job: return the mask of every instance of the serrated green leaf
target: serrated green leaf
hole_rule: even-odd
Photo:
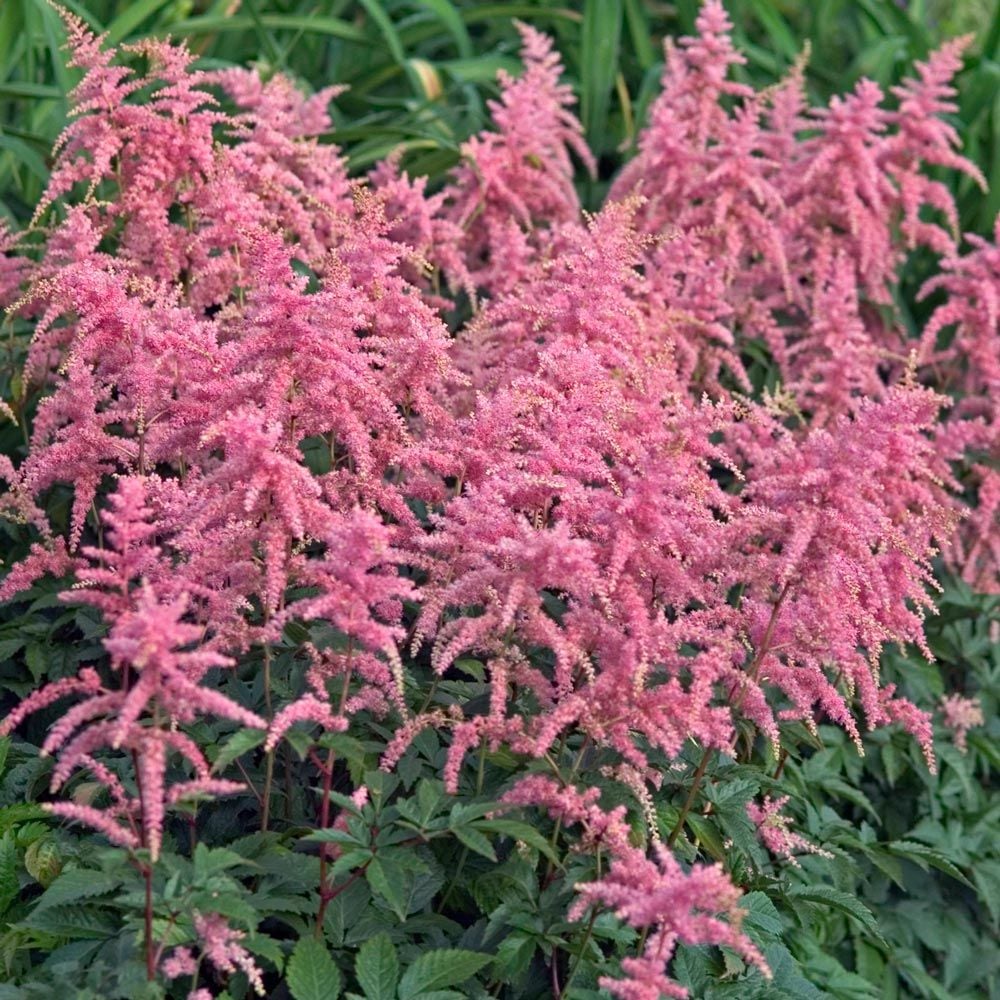
[[[746,911],[745,923],[771,936],[779,936],[782,932],[784,923],[772,900],[764,893],[760,891],[755,891],[745,894],[740,901],[740,907]]]
[[[1000,859],[992,858],[977,862],[974,872],[974,879],[978,889],[980,897],[986,905],[991,916],[994,928],[1000,927]]]
[[[803,885],[794,887],[788,891],[787,896],[793,900],[802,900],[826,907],[832,907],[852,917],[880,940],[885,941],[874,916],[867,906],[854,896],[829,886],[819,885]]]
[[[522,842],[537,850],[547,858],[555,863],[559,863],[559,858],[549,841],[534,828],[525,823],[514,820],[498,818],[494,819],[477,821],[474,825],[478,830],[500,834]]]
[[[261,745],[266,737],[266,732],[262,730],[249,728],[240,730],[229,737],[222,746],[213,763],[213,771],[220,772],[234,762],[237,758]]]
[[[900,840],[887,844],[886,848],[889,852],[912,861],[926,870],[928,865],[946,874],[974,890],[975,886],[961,871],[958,867],[940,852],[924,844],[915,841]]]
[[[407,969],[399,986],[399,1000],[414,1000],[418,995],[434,990],[438,990],[463,983],[494,960],[492,956],[462,949],[438,949],[423,954]]]
[[[471,850],[496,863],[497,859],[495,852],[488,838],[481,832],[470,826],[459,826],[451,830],[458,840]]]
[[[18,803],[0,808],[0,832],[19,824],[34,820],[40,820],[46,818],[48,814],[41,807],[34,803]]]
[[[25,642],[24,637],[6,637],[0,640],[0,662],[10,658],[24,646]]]
[[[35,881],[44,887],[49,887],[58,876],[62,869],[63,863],[61,855],[55,842],[49,837],[32,841],[25,852],[24,863],[26,869]]]
[[[695,835],[703,848],[714,860],[719,861],[723,860],[725,856],[725,849],[722,838],[715,824],[705,817],[695,813],[690,813],[685,822]]]
[[[201,842],[196,846],[193,858],[195,880],[200,883],[211,876],[225,871],[230,868],[245,866],[253,868],[257,867],[256,863],[227,848],[210,848]]]
[[[342,987],[342,977],[325,944],[313,937],[303,937],[297,943],[289,961],[286,971],[286,979],[289,990],[294,1000],[336,1000],[340,995]]]
[[[0,840],[0,916],[4,913],[12,902],[16,899],[19,893],[19,884],[17,875],[18,863],[17,851],[13,835],[7,831]]]
[[[33,911],[35,915],[43,912],[51,907],[61,906],[112,892],[121,885],[122,877],[103,872],[76,868],[62,872],[49,886],[39,899]]]
[[[399,963],[395,948],[387,934],[382,933],[366,941],[359,950],[355,965],[355,974],[367,1000],[394,1000],[399,979]]]
[[[93,906],[70,904],[68,905],[54,905],[43,910],[36,907],[20,924],[25,927],[70,940],[100,940],[112,937],[120,931],[120,918],[106,909]]]
[[[373,892],[388,903],[390,907],[401,921],[406,918],[407,912],[403,873],[390,862],[374,858],[368,865],[365,872],[366,878]]]

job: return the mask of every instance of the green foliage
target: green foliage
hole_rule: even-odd
[[[673,971],[696,997],[972,998],[1000,996],[1000,849],[1000,807],[996,795],[1000,645],[989,636],[996,603],[951,582],[928,629],[936,664],[889,655],[885,667],[911,697],[934,696],[958,679],[982,699],[990,725],[970,734],[968,753],[953,752],[946,731],[939,732],[940,774],[931,776],[909,737],[882,730],[867,739],[863,758],[838,729],[821,726],[818,741],[791,725],[785,734],[780,775],[770,749],[759,743],[748,762],[716,758],[674,848],[685,858],[722,861],[744,888],[745,929],[765,954],[775,976],[770,983],[725,950],[681,947]],[[293,1000],[345,997],[366,1000],[427,1000],[466,996],[549,997],[552,963],[574,1000],[600,997],[598,979],[636,948],[638,935],[605,912],[587,929],[564,919],[574,884],[596,877],[595,858],[566,851],[567,841],[549,820],[532,825],[496,802],[520,762],[484,752],[458,800],[447,796],[438,777],[442,756],[440,737],[429,730],[416,739],[394,776],[373,770],[384,742],[362,744],[335,737],[345,768],[370,787],[371,800],[360,807],[335,790],[330,797],[349,819],[323,831],[288,824],[276,833],[240,835],[240,816],[252,815],[253,801],[219,804],[199,822],[196,846],[179,827],[154,879],[156,935],[166,949],[194,943],[192,912],[212,909],[249,934],[244,942],[268,976],[282,975]],[[97,848],[98,838],[40,823],[37,807],[11,804],[0,807],[0,903],[4,904],[0,957],[17,997],[51,996],[71,982],[74,996],[141,997],[145,988],[139,943],[143,893],[142,876],[114,850]],[[745,813],[746,802],[761,792],[791,795],[798,829],[832,856],[802,855],[800,867],[768,860]],[[33,786],[39,762],[27,744],[12,744],[6,756],[0,804]],[[678,817],[698,755],[693,752],[688,771],[667,771],[659,807],[659,834],[665,838]],[[258,733],[248,731],[225,739],[221,771],[237,760],[257,782],[264,764]],[[26,846],[45,838],[57,848],[63,869],[45,888],[25,868]],[[601,784],[602,754],[581,755],[572,738],[557,763],[584,785]],[[487,692],[469,663],[465,679],[441,681],[432,701],[467,704]],[[277,781],[275,811],[304,815],[296,754],[287,755],[290,782]],[[315,924],[320,845],[335,852],[328,869],[333,891],[317,938]],[[246,979],[238,974],[227,983],[228,997],[248,997]],[[638,803],[627,802],[637,838],[646,836]],[[294,658],[286,656],[276,677],[275,684],[291,683]]]
[[[311,937],[304,937],[297,943],[289,961],[286,972],[286,980],[293,1000],[337,1000],[341,993],[342,980],[340,972],[323,942]]]
[[[255,834],[258,803],[250,796],[223,801],[171,827],[153,882],[155,935],[165,950],[195,944],[193,912],[218,912],[246,934],[243,944],[294,1000],[444,1000],[449,997],[549,998],[553,967],[569,1000],[600,997],[599,979],[636,950],[638,934],[602,912],[587,926],[565,921],[575,883],[596,878],[600,861],[572,852],[558,825],[502,810],[497,801],[524,761],[482,749],[455,801],[439,782],[444,749],[436,732],[421,733],[390,777],[375,769],[391,734],[372,722],[365,742],[338,734],[316,741],[296,730],[274,760],[262,751],[262,732],[199,722],[198,743],[216,747],[214,774],[242,774],[260,790],[272,765],[274,830]],[[949,580],[927,632],[936,663],[890,651],[883,668],[907,696],[926,706],[956,688],[981,699],[988,725],[972,732],[964,755],[939,731],[940,773],[931,776],[909,737],[881,730],[866,739],[863,758],[837,728],[786,727],[779,758],[759,743],[744,762],[717,756],[674,847],[685,860],[720,861],[744,889],[745,927],[775,973],[771,983],[723,950],[680,947],[672,971],[699,998],[1000,998],[1000,644],[994,634],[1000,603]],[[475,0],[331,0],[326,4],[246,2],[230,17],[228,0],[67,0],[67,6],[118,41],[165,34],[186,38],[207,66],[246,65],[287,72],[307,88],[343,81],[351,89],[337,100],[335,140],[358,172],[397,148],[412,171],[438,178],[457,162],[462,141],[481,127],[497,68],[515,66],[514,15],[554,33],[579,93],[589,142],[600,156],[600,178],[586,194],[593,205],[633,143],[660,72],[662,35],[691,29],[696,4],[623,1],[480,3]],[[141,872],[91,834],[53,824],[42,809],[51,763],[38,755],[44,719],[25,727],[25,743],[0,741],[0,982],[0,999],[164,997],[147,983],[140,945],[145,888]],[[986,232],[1000,207],[1000,22],[989,0],[960,3],[730,0],[738,46],[750,55],[744,75],[755,82],[775,79],[810,44],[809,86],[818,98],[867,74],[887,86],[947,32],[975,31],[974,51],[961,80],[960,128],[967,150],[992,182],[986,199],[958,181],[963,228]],[[72,74],[64,68],[62,26],[45,0],[5,0],[0,6],[0,212],[24,223],[46,181],[48,149],[63,126]],[[16,697],[101,656],[102,623],[91,610],[60,606],[50,583],[0,610],[0,692]],[[832,856],[803,855],[800,866],[772,863],[758,841],[745,805],[759,794],[789,795],[798,829]],[[413,707],[469,706],[490,696],[480,663],[466,659],[440,683],[419,663],[409,674]],[[270,666],[276,692],[300,690],[304,642],[332,645],[338,637],[315,627],[290,629]],[[316,797],[302,765],[314,751],[334,754],[337,780],[329,798],[345,822],[320,830],[312,821]],[[693,751],[679,771],[664,759],[657,834],[666,840],[679,820],[699,755]],[[602,786],[604,759],[569,740],[554,765],[584,786]],[[241,703],[263,702],[259,662],[224,682],[241,689]],[[330,893],[317,934],[320,852],[325,852]],[[242,972],[217,986],[232,1000],[252,995]],[[0,372],[0,396],[16,400],[15,357]],[[21,444],[19,427],[2,424],[0,449],[11,455]],[[626,801],[636,838],[648,838],[639,802]],[[363,783],[372,798],[359,807],[344,793]],[[762,387],[772,375],[764,358],[752,374]],[[24,545],[23,536],[2,525],[10,549]],[[67,506],[54,490],[51,512]]]

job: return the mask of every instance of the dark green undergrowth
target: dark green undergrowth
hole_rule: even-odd
[[[456,799],[445,794],[440,779],[446,748],[433,730],[420,735],[391,776],[376,769],[390,732],[373,723],[365,742],[340,734],[312,740],[294,731],[277,763],[272,832],[257,833],[258,805],[250,796],[169,825],[155,884],[156,937],[171,946],[192,940],[191,912],[213,910],[249,932],[245,942],[265,970],[284,971],[285,985],[271,995],[306,1000],[343,995],[385,1000],[456,996],[550,997],[553,954],[565,997],[597,1000],[597,980],[636,948],[638,934],[604,913],[585,926],[565,920],[575,883],[595,878],[600,859],[567,851],[558,827],[493,816],[497,798],[527,763],[508,754],[481,753]],[[931,775],[911,737],[885,729],[866,738],[863,757],[839,729],[821,725],[814,736],[798,724],[782,734],[786,754],[778,762],[760,741],[743,764],[723,755],[711,761],[699,806],[688,815],[674,848],[684,860],[720,861],[745,891],[746,929],[775,972],[769,983],[726,950],[680,947],[672,972],[697,998],[920,997],[960,1000],[1000,996],[1000,800],[996,794],[1000,769],[1000,644],[989,634],[999,603],[949,581],[927,633],[936,662],[887,654],[884,669],[908,696],[928,705],[955,688],[981,699],[988,725],[970,732],[967,752],[959,753],[946,730],[937,730],[938,775]],[[141,951],[143,878],[97,837],[54,823],[35,803],[45,797],[52,764],[37,752],[47,720],[41,717],[15,740],[0,742],[0,965],[9,981],[0,998],[162,998],[162,988],[146,983]],[[37,588],[26,601],[2,609],[0,683],[6,696],[20,696],[43,678],[65,676],[96,656],[103,627],[93,612],[56,605],[52,587]],[[304,779],[312,747],[334,749],[343,763],[338,784],[369,787],[371,799],[362,809],[333,792],[334,801],[351,816],[344,829],[311,833],[291,819],[310,814],[315,792]],[[760,792],[788,796],[797,828],[830,856],[803,855],[799,865],[772,862],[758,842],[745,805]],[[481,663],[465,659],[451,678],[432,686],[430,669],[412,665],[411,703],[462,704],[469,715],[490,696]],[[263,733],[201,722],[196,739],[215,748],[215,768],[237,764],[256,788],[264,782]],[[694,750],[676,767],[663,760],[665,781],[655,804],[660,835],[666,839],[677,820],[700,753]],[[337,846],[338,891],[325,912],[323,943],[313,941],[320,841]],[[571,738],[554,763],[582,786],[600,783],[604,756]],[[300,681],[303,628],[281,645],[271,669],[275,692],[292,691]],[[263,698],[253,663],[227,682],[246,704]],[[647,835],[637,803],[626,800],[638,839]],[[225,996],[249,997],[243,977],[234,976]],[[336,637],[316,626],[307,637],[323,645]],[[93,792],[85,782],[70,790],[79,802]]]
[[[444,1000],[448,997],[552,998],[554,968],[564,998],[597,1000],[599,976],[616,974],[621,957],[635,953],[639,935],[604,912],[583,924],[566,921],[575,883],[596,878],[601,859],[574,853],[551,822],[533,826],[493,814],[497,800],[526,761],[482,751],[458,799],[445,795],[440,779],[446,748],[433,730],[417,737],[392,776],[376,770],[391,730],[371,722],[364,742],[340,734],[282,747],[275,764],[273,829],[258,833],[258,803],[249,795],[172,822],[156,872],[155,932],[167,948],[193,941],[192,911],[220,913],[248,933],[244,943],[276,983],[275,999]],[[741,762],[722,755],[711,760],[699,805],[684,817],[675,849],[684,860],[719,861],[745,891],[746,929],[774,970],[770,983],[727,950],[680,947],[672,972],[697,998],[1000,999],[1000,598],[976,594],[944,573],[938,614],[926,623],[933,663],[913,653],[887,652],[882,670],[904,695],[928,708],[953,691],[980,698],[987,724],[971,731],[963,754],[943,727],[935,733],[940,772],[932,776],[910,737],[884,729],[865,738],[863,757],[838,728],[789,728],[779,758],[759,740]],[[488,3],[465,0],[245,3],[229,17],[230,2],[67,0],[66,5],[117,42],[164,34],[186,39],[208,66],[253,65],[290,74],[306,89],[345,82],[331,135],[357,173],[397,149],[411,171],[439,178],[458,161],[462,141],[483,126],[497,68],[516,69],[514,15],[554,34],[579,94],[588,141],[600,157],[600,177],[582,192],[594,206],[632,146],[661,71],[661,37],[691,29],[697,5],[620,0]],[[179,997],[147,982],[141,952],[144,879],[96,836],[55,822],[42,811],[52,762],[38,753],[50,717],[43,713],[0,746],[0,999]],[[742,72],[756,84],[776,79],[809,43],[809,86],[818,100],[868,74],[887,87],[944,36],[969,30],[976,35],[960,85],[959,126],[966,150],[992,182],[987,197],[957,180],[962,226],[987,233],[1000,206],[1000,20],[991,0],[960,3],[730,0],[738,45],[750,58]],[[29,220],[47,176],[49,148],[63,126],[72,74],[65,69],[59,18],[42,0],[0,2],[0,212],[17,225]],[[34,688],[105,656],[97,613],[63,605],[52,582],[0,607],[0,711]],[[372,800],[362,808],[333,797],[351,818],[342,829],[311,833],[293,820],[314,811],[307,763],[312,749],[336,751],[342,788],[367,785]],[[829,854],[776,865],[756,839],[745,805],[761,793],[786,796],[798,830]],[[467,659],[441,683],[420,660],[408,665],[410,706],[462,704],[468,717],[490,697],[481,663]],[[202,721],[196,742],[215,748],[217,770],[236,764],[254,788],[264,782],[263,734]],[[275,692],[289,697],[301,688],[304,642],[336,643],[336,635],[317,627],[289,629],[271,667]],[[677,825],[701,752],[692,747],[681,763],[666,761],[655,817],[664,840]],[[570,738],[553,764],[583,786],[601,783],[602,755]],[[336,843],[342,878],[314,938],[320,840]],[[227,680],[247,706],[263,703],[260,665],[251,660]],[[24,344],[12,338],[3,345],[0,396],[10,399]],[[8,564],[28,546],[26,528],[2,521],[0,540]],[[20,429],[0,424],[0,450],[19,459],[25,451]],[[916,257],[902,283],[905,297],[918,285],[923,263]],[[238,973],[221,994],[235,1000],[252,995]],[[636,839],[646,836],[638,803],[626,800]],[[48,500],[54,526],[69,497],[55,490]],[[96,790],[79,782],[69,792],[81,803]]]

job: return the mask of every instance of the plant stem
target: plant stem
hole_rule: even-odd
[[[328,845],[320,844],[319,900],[316,921],[315,936],[322,940],[325,914],[329,902],[334,896],[327,884]],[[320,769],[323,776],[323,783],[319,822],[320,828],[325,829],[330,823],[330,795],[336,757],[335,750],[331,747],[328,751],[326,762]],[[338,715],[343,715],[348,698],[353,669],[353,640],[348,640],[348,655],[343,687],[340,694]]]
[[[321,912],[324,918],[326,909],[329,903],[335,899],[361,877],[363,876],[370,862],[366,862],[363,866],[358,869],[340,886],[334,889],[325,886],[323,891],[321,891],[322,901]],[[323,925],[322,920],[317,924],[317,931],[316,936],[322,940],[322,929]]]
[[[775,772],[773,777],[776,781],[780,779],[789,755],[788,750],[783,748],[781,751]]]
[[[142,870],[145,884],[145,906],[144,910],[145,942],[145,955],[147,980],[151,982],[156,978],[156,956],[153,935],[153,920],[152,867],[145,863]]]
[[[570,969],[567,979],[564,985],[564,991],[568,991],[582,962],[584,953],[591,940],[593,930],[598,914],[598,910],[595,906],[591,912],[590,917],[586,926],[582,942],[579,950]]]
[[[155,978],[156,958],[153,934],[152,865],[145,861],[138,862],[144,881],[145,894],[144,905],[144,944],[147,979],[152,982]],[[132,749],[131,754],[140,807],[140,818],[139,829],[142,846],[146,848],[145,798],[137,750]]]
[[[712,748],[710,747],[705,750],[692,779],[692,783],[677,820],[666,841],[668,848],[673,846],[683,827],[698,792],[712,753]]]
[[[481,795],[483,790],[485,774],[485,763],[487,748],[487,740],[484,735],[481,740],[478,757],[478,766],[476,784],[476,792],[477,796]]]
[[[266,753],[265,774],[265,779],[263,789],[261,796],[261,833],[267,832],[269,824],[270,808],[270,798],[273,781],[274,769],[274,755],[275,751],[272,749]]]
[[[790,582],[786,582],[773,606],[760,646],[747,672],[747,678],[751,681],[756,681],[763,660],[769,649],[780,610],[790,588]],[[672,847],[680,833],[694,803],[695,798],[700,788],[712,751],[711,746],[705,750],[693,777],[691,786],[678,818],[667,840],[667,846]],[[746,697],[748,684],[744,683],[733,709],[733,717],[739,714]]]
[[[320,850],[319,899],[316,922],[315,935],[318,939],[322,939],[325,914],[329,902],[331,898],[327,884],[327,844],[320,844]],[[331,748],[328,752],[326,763],[323,769],[323,787],[320,811],[320,828],[325,829],[329,823],[330,795],[335,758],[335,751]]]
[[[637,956],[641,957],[643,953],[649,934],[650,928],[648,924],[643,929],[638,943],[636,952]]]
[[[269,823],[270,809],[270,801],[274,771],[274,749],[270,749],[266,755],[264,786],[260,797],[261,803],[261,821],[260,828],[262,833],[267,832]],[[264,644],[263,674],[264,696],[268,723],[273,720],[273,710],[271,692],[271,652],[269,644]]]

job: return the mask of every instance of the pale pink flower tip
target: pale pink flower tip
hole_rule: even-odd
[[[218,914],[210,914],[206,916],[196,912],[194,916],[194,923],[201,947],[203,958],[222,973],[234,973],[238,969],[244,972],[253,990],[260,996],[265,996],[262,974],[251,955],[239,942],[245,938],[246,934],[229,926],[225,918]]]
[[[944,724],[953,731],[955,747],[963,753],[967,751],[967,733],[969,729],[984,725],[984,716],[981,704],[978,698],[969,698],[956,694],[942,698],[941,702]]]
[[[831,859],[833,855],[814,844],[803,836],[791,830],[792,819],[782,814],[782,810],[789,800],[789,796],[782,796],[776,799],[766,796],[760,806],[752,802],[747,804],[747,813],[752,822],[756,825],[759,838],[766,848],[774,855],[788,860],[792,865],[799,866],[793,855],[796,851],[812,853]]]

